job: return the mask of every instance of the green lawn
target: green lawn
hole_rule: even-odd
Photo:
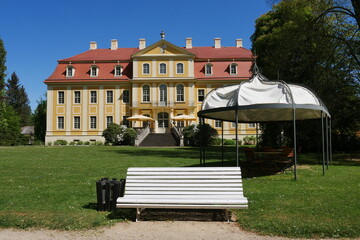
[[[199,164],[199,151],[195,148],[148,148],[93,146],[67,147],[18,147],[0,148],[0,227],[15,227],[19,228],[40,227],[55,229],[85,229],[107,225],[126,219],[133,219],[135,212],[131,210],[120,210],[114,213],[96,211],[96,199],[95,182],[103,177],[118,178],[125,178],[127,167],[176,166],[195,166]],[[318,163],[318,155],[300,155],[300,162],[304,163],[299,166],[298,181],[293,181],[292,173],[244,179],[244,194],[249,200],[249,209],[236,211],[240,225],[245,229],[271,235],[279,235],[295,237],[360,237],[360,163],[358,155],[349,160],[349,155],[335,155],[334,165],[322,177],[322,168]],[[218,148],[214,148],[207,153],[208,162],[212,165],[220,163],[221,153]],[[225,159],[234,159],[236,153],[232,147],[226,147]],[[226,161],[224,165],[233,165],[235,161]]]

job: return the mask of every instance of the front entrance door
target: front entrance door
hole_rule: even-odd
[[[169,114],[165,112],[162,112],[158,113],[158,133],[165,133],[167,128],[169,127]]]

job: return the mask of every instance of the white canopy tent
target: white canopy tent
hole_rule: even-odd
[[[255,123],[277,121],[293,121],[294,127],[295,177],[296,179],[296,164],[297,160],[296,149],[296,120],[317,119],[322,119],[322,124],[324,118],[330,119],[329,111],[316,94],[309,89],[303,86],[292,84],[288,84],[282,81],[270,81],[260,74],[256,74],[252,79],[243,82],[237,85],[233,85],[215,89],[210,92],[203,101],[202,110],[197,113],[201,123],[206,118],[241,123]],[[237,164],[239,164],[238,155],[238,145],[237,148]],[[324,140],[323,142],[323,151],[324,149]],[[328,137],[328,130],[326,134]]]

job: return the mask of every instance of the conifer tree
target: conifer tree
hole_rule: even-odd
[[[34,113],[34,123],[35,139],[43,141],[45,141],[46,129],[46,113],[47,101],[41,98],[38,102],[38,105]]]
[[[20,118],[20,122],[21,126],[25,126],[30,124],[31,118],[31,111],[29,99],[24,87],[19,83],[19,79],[16,73],[14,72],[8,80],[6,84],[7,89],[6,94],[6,101],[7,105],[12,106],[16,113]]]

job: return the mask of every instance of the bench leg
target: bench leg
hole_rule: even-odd
[[[145,208],[136,208],[136,222],[139,222],[140,221],[141,213],[144,209]]]
[[[225,209],[225,218],[226,218],[228,223],[230,223],[231,219],[231,212],[230,214],[228,209]]]

